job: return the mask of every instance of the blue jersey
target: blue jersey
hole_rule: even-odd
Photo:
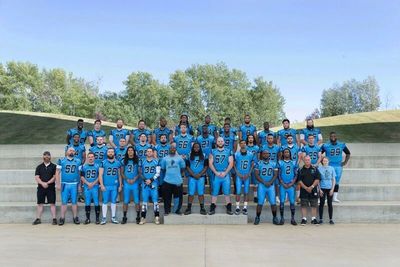
[[[191,151],[192,145],[194,141],[194,139],[191,135],[187,135],[183,136],[179,134],[180,135],[178,135],[174,137],[174,141],[176,144],[177,153],[182,156],[184,155],[187,157],[188,157]]]
[[[104,140],[106,136],[106,132],[103,130],[95,131],[97,130],[93,130],[88,133],[88,136],[91,136],[93,139],[93,144],[96,145],[97,145],[97,140],[96,142],[97,137],[104,137]]]
[[[115,158],[119,161],[123,160],[124,158],[128,147],[122,147],[124,148],[118,147],[117,147],[114,149],[115,153]]]
[[[235,137],[237,134],[237,129],[234,127],[230,127],[230,133],[232,133]],[[221,127],[219,130],[219,134],[220,136],[224,134],[225,130],[224,132],[224,127]]]
[[[202,128],[203,126],[207,126],[209,135],[214,136],[217,131],[217,129],[216,125],[210,124],[209,125],[203,124],[204,125],[199,125],[197,128],[197,134],[198,136],[202,135]]]
[[[256,163],[255,169],[259,171],[259,175],[261,179],[265,182],[269,182],[273,179],[274,175],[274,170],[276,170],[277,172],[278,168],[277,163],[269,161],[260,160],[257,164]]]
[[[109,186],[118,185],[119,181],[119,172],[118,172],[121,166],[121,164],[118,160],[114,159],[115,160],[111,162],[110,160],[106,159],[101,163],[100,168],[104,168],[103,175],[103,185],[105,186]]]
[[[281,180],[282,178],[283,183],[287,184],[293,181],[293,180],[296,175],[297,170],[297,166],[291,161],[280,160],[278,168],[279,168],[279,176]]]
[[[158,144],[155,146],[155,151],[156,149],[158,159],[160,159],[160,160],[169,154],[170,144],[168,143],[164,144],[166,145]]]
[[[72,144],[65,146],[65,153],[70,147],[74,148],[75,152],[74,157],[78,158],[81,161],[83,161],[83,153],[87,152],[86,151],[85,145],[81,144],[76,145]]]
[[[215,149],[212,150],[211,154],[213,157],[213,165],[217,172],[222,172],[226,171],[229,165],[229,158],[232,154],[230,150],[225,148],[223,150]]]
[[[342,162],[343,158],[343,150],[347,148],[345,143],[337,142],[335,143],[337,144],[333,144],[331,142],[323,144],[322,148],[322,152],[324,152],[326,156],[329,160],[329,164],[332,165],[336,165],[340,166]]]
[[[81,162],[78,158],[74,157],[75,158],[69,159],[68,157],[64,157],[66,158],[59,159],[57,164],[60,169],[61,177],[61,183],[78,183],[80,180],[80,176]]]
[[[260,142],[260,145],[263,146],[267,144],[267,138],[268,134],[273,134],[274,138],[276,138],[276,133],[270,130],[268,131],[263,130],[258,133],[258,138]]]
[[[321,130],[319,128],[307,129],[309,128],[305,128],[300,131],[301,136],[302,135],[304,135],[304,139],[308,144],[308,136],[313,134],[315,142],[313,143],[318,144],[319,139],[319,135],[321,135]]]
[[[281,146],[286,145],[287,143],[287,136],[292,134],[294,142],[298,142],[296,140],[297,130],[296,130],[292,128],[287,128],[289,129],[282,129],[278,131],[277,135],[280,139]]]
[[[229,135],[225,135],[225,133],[221,136],[224,140],[224,144],[226,149],[230,150],[232,153],[237,148],[234,148],[234,144],[237,139],[235,135],[233,133],[229,133]]]
[[[237,173],[238,172],[242,175],[247,175],[250,173],[251,167],[252,162],[254,162],[254,157],[253,153],[247,150],[245,154],[243,156],[242,153],[240,151],[235,153],[234,156],[234,160]]]
[[[268,150],[267,151],[269,152],[270,156],[270,161],[275,162],[279,161],[278,160],[278,154],[280,150],[280,148],[275,144],[274,144],[271,146],[270,146],[267,144],[261,148],[260,152]]]
[[[214,136],[208,135],[210,136],[205,137],[201,135],[197,137],[197,141],[200,145],[205,156],[205,158],[207,158],[208,160],[209,154],[210,154],[213,147],[215,147],[215,140]]]
[[[147,180],[153,178],[156,173],[156,167],[159,166],[159,161],[156,159],[149,160],[145,159],[140,163],[141,172],[142,170],[142,175],[146,181]]]
[[[67,133],[70,137],[69,142],[69,144],[73,144],[74,143],[73,136],[78,133],[80,137],[80,143],[83,144],[84,144],[88,136],[88,132],[87,131],[83,129],[80,131],[76,128],[72,128],[67,131]]]
[[[156,144],[161,144],[160,140],[160,136],[163,134],[165,134],[167,138],[167,141],[169,144],[170,140],[170,136],[173,132],[172,130],[166,127],[162,129],[161,127],[159,128],[154,129],[153,134],[154,134],[156,139],[155,138]]]
[[[81,176],[83,176],[87,182],[91,183],[97,180],[98,179],[99,169],[100,165],[95,163],[91,164],[87,163],[83,165],[81,169]],[[85,185],[84,183],[85,188],[87,187],[86,183]]]
[[[187,126],[187,134],[190,135],[194,135],[194,131],[192,125],[189,124],[189,126]],[[176,125],[175,130],[175,134],[176,136],[181,134],[180,127],[179,125]]]
[[[239,131],[242,135],[242,139],[245,140],[246,140],[249,135],[254,135],[255,132],[256,134],[256,127],[254,125],[250,124],[251,125],[242,124],[239,129]]]
[[[134,159],[128,159],[128,161],[126,165],[124,165],[124,161],[121,161],[121,163],[123,170],[124,175],[126,179],[131,180],[135,178],[138,174],[139,161],[138,163],[136,163],[132,160]]]
[[[150,144],[146,143],[143,145],[139,143],[135,145],[135,149],[139,158],[139,162],[142,162],[146,157],[146,153],[147,149],[152,148],[152,146]]]
[[[247,145],[247,151],[251,152],[253,155],[255,164],[258,160],[258,154],[260,150],[259,146],[255,145],[251,146]]]
[[[306,155],[310,156],[311,160],[311,164],[314,165],[317,163],[319,156],[318,154],[321,152],[321,148],[317,145],[312,146],[308,145],[307,145],[302,148],[302,153],[303,151]]]
[[[141,129],[135,129],[131,131],[131,133],[133,136],[133,140],[135,144],[138,144],[140,142],[139,139],[139,138],[141,134],[145,134],[147,138],[147,142],[149,142],[149,138],[151,137],[151,131],[147,129],[139,130]],[[167,139],[168,141],[168,138]]]
[[[112,131],[111,129],[110,136],[114,137],[113,138],[113,143],[117,146],[119,145],[119,141],[121,138],[126,139],[127,136],[129,136],[129,130],[127,129],[113,129]]]
[[[100,164],[105,158],[106,160],[107,154],[107,150],[108,150],[107,146],[103,144],[102,146],[97,146],[99,145],[94,146],[89,149],[90,152],[94,153],[95,157],[95,163]]]
[[[284,149],[289,149],[291,153],[291,157],[293,162],[296,164],[298,164],[299,155],[298,157],[299,152],[303,152],[302,151],[296,144],[292,144],[292,146],[289,146],[288,144],[286,145],[281,146],[280,151],[282,154]]]
[[[190,168],[193,172],[194,174],[198,174],[203,170],[205,166],[208,166],[208,159],[204,158],[203,160],[200,160],[200,156],[195,156],[193,160],[190,159],[190,156],[186,161],[186,166]]]

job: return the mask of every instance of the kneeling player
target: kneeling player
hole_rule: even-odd
[[[126,224],[127,218],[128,205],[132,195],[134,200],[136,213],[136,223],[139,224],[140,220],[140,208],[139,191],[139,187],[141,182],[138,169],[139,164],[139,160],[134,147],[130,146],[127,150],[123,160],[121,162],[122,168],[121,173],[123,180],[123,215],[122,224]]]
[[[295,185],[297,177],[297,167],[291,159],[291,150],[287,148],[283,150],[283,160],[279,160],[279,173],[280,189],[280,214],[281,216],[280,225],[284,225],[284,204],[286,200],[286,195],[287,195],[290,203],[291,217],[291,225],[297,225],[297,224],[294,218],[295,212]]]
[[[138,224],[142,225],[146,223],[146,216],[149,197],[150,197],[153,203],[153,207],[155,219],[155,224],[160,224],[159,217],[158,190],[158,179],[160,175],[160,168],[158,160],[153,157],[153,149],[149,147],[146,151],[146,158],[142,160],[141,165],[139,169],[139,172],[142,178],[142,207],[140,223]]]
[[[205,175],[207,171],[208,167],[208,159],[206,159],[202,151],[200,144],[196,142],[193,146],[189,157],[186,161],[186,168],[189,174],[188,190],[189,192],[187,209],[185,210],[184,214],[187,215],[191,214],[191,209],[194,198],[195,193],[197,192],[200,205],[200,212],[202,215],[206,215],[206,211],[204,207],[204,195]]]
[[[260,217],[262,209],[266,196],[268,196],[268,200],[270,204],[273,217],[273,224],[279,225],[277,216],[277,211],[275,193],[275,181],[278,175],[278,168],[277,164],[269,159],[270,155],[268,151],[266,150],[261,152],[261,160],[256,164],[255,171],[255,175],[258,182],[258,201],[255,220],[253,224],[258,225],[260,221]]]
[[[99,215],[100,215],[99,196],[98,176],[99,174],[99,165],[95,163],[95,156],[93,152],[89,152],[87,156],[87,161],[85,165],[83,165],[81,173],[81,181],[84,186],[85,206],[86,219],[84,224],[90,224],[90,218],[91,202],[93,202],[95,206],[96,224],[100,224]]]

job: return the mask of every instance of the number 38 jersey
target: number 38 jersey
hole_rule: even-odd
[[[104,186],[109,186],[118,185],[119,177],[119,172],[118,172],[121,166],[120,162],[115,159],[111,161],[107,159],[101,163],[100,168],[104,168],[103,175],[103,182]]]
[[[81,171],[81,176],[83,176],[87,182],[91,183],[97,180],[98,179],[99,167],[100,167],[99,164],[93,163],[95,164],[91,164],[87,163],[83,165]],[[87,188],[87,186],[88,185],[84,184],[84,187]]]
[[[251,165],[254,160],[254,154],[250,151],[246,151],[245,155],[244,153],[243,155],[240,151],[235,153],[234,157],[236,170],[242,175],[247,175],[249,174],[251,169]]]
[[[141,168],[142,176],[143,176],[145,180],[153,178],[156,173],[156,167],[159,166],[159,161],[156,159],[149,160],[145,159],[140,163],[139,162],[140,166],[139,167]]]
[[[257,164],[256,163],[255,169],[259,171],[259,175],[262,180],[266,182],[267,182],[271,181],[274,176],[274,170],[278,171],[278,167],[276,163],[277,162],[260,160]]]
[[[224,148],[223,150],[215,149],[213,149],[211,154],[213,158],[213,165],[217,172],[223,172],[228,168],[229,164],[229,156],[231,156],[231,151],[228,149]]]
[[[278,166],[279,172],[279,176],[285,184],[288,183],[290,183],[294,178],[296,176],[297,168],[296,164],[292,161],[290,160],[288,161],[284,160],[280,160],[278,164],[280,165]]]
[[[77,158],[73,157],[75,158],[69,159],[68,157],[64,157],[66,158],[59,159],[57,164],[57,168],[60,169],[61,173],[61,182],[64,183],[78,183],[80,180],[80,175],[81,161]]]

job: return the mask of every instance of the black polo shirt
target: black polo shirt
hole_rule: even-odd
[[[42,163],[36,167],[35,176],[38,175],[40,179],[44,182],[47,182],[52,179],[56,172],[56,165],[50,162],[50,164],[46,167],[44,163]],[[49,188],[54,188],[55,186],[55,182],[49,184]],[[43,187],[40,185],[38,185],[38,187]]]
[[[298,177],[298,182],[302,181],[305,186],[309,187],[313,184],[315,180],[320,180],[320,173],[318,169],[312,166],[311,166],[308,168],[304,166],[299,170]],[[306,190],[301,187],[300,194],[300,198],[311,197],[312,197],[312,194],[308,193]]]

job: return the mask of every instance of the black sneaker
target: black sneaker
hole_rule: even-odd
[[[319,224],[323,224],[323,220],[321,218],[319,221]]]
[[[98,225],[100,224],[100,219],[98,218],[97,217],[95,222],[97,226]]]
[[[312,223],[310,224],[319,225],[319,222],[315,219],[314,219],[310,222]]]
[[[301,221],[301,225],[304,226],[307,224],[307,220],[306,219],[302,219]]]
[[[73,220],[74,224],[79,225],[80,223],[79,217],[75,217]]]
[[[207,210],[206,212],[205,208],[201,208],[200,211],[201,216],[202,215],[206,215],[207,214]]]
[[[32,225],[36,225],[41,224],[41,219],[37,218],[36,218],[34,222],[33,221]]]
[[[84,222],[84,225],[90,224],[91,220],[90,222],[90,219],[86,219]]]
[[[210,215],[214,215],[215,214],[215,210],[216,206],[215,204],[211,204],[210,207],[209,213],[208,214]]]
[[[283,217],[280,219],[279,225],[284,225],[285,221]]]
[[[176,213],[174,214],[178,215],[182,215],[183,213],[179,210],[178,210],[174,212]]]
[[[260,217],[256,216],[254,221],[254,225],[259,225],[260,221]]]
[[[121,224],[126,224],[127,222],[127,217],[123,217],[122,220]]]
[[[59,221],[58,225],[60,226],[64,225],[65,221],[65,219],[64,218],[60,218]]]
[[[258,197],[254,197],[253,201],[255,202],[253,203],[258,203]]]
[[[52,220],[52,225],[57,225],[58,223],[57,224],[57,220],[58,219],[54,218]]]
[[[235,214],[238,215],[239,215],[241,210],[239,209],[241,208],[236,208],[235,210]]]
[[[84,203],[85,201],[83,196],[79,196],[78,199],[78,200],[80,203]]]
[[[230,203],[226,205],[226,213],[229,215],[233,215],[232,208],[232,204]]]
[[[242,212],[243,212],[244,215],[248,215],[248,213],[247,208],[243,208]]]
[[[291,219],[291,223],[293,226],[297,226],[297,221],[296,223],[295,219]]]
[[[330,220],[329,223],[330,225],[334,225],[335,224],[333,220]]]
[[[184,211],[184,215],[188,215],[192,213],[190,208],[186,208],[185,213]]]
[[[279,221],[277,217],[274,217],[272,222],[273,222],[274,225],[279,225]]]

